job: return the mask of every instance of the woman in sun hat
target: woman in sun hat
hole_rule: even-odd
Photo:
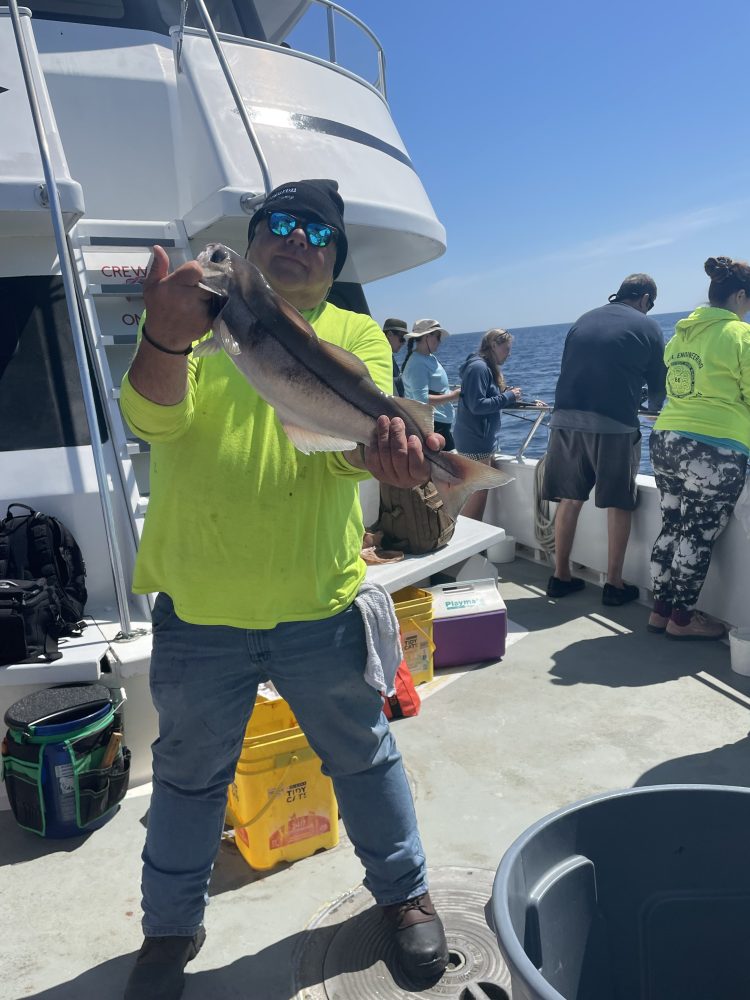
[[[451,429],[454,419],[453,402],[459,398],[461,392],[460,388],[451,390],[446,372],[435,355],[442,341],[450,335],[435,319],[420,319],[415,322],[411,332],[406,335],[407,345],[407,355],[401,372],[405,396],[434,406],[434,430],[445,438],[445,449],[449,451],[456,450]]]
[[[725,634],[724,626],[695,609],[710,563],[713,544],[724,529],[745,483],[750,447],[750,324],[742,321],[750,311],[750,265],[726,257],[709,258],[703,267],[710,278],[709,303],[676,324],[675,334],[665,348],[664,359],[667,366],[667,403],[655,423],[650,439],[650,456],[661,498],[662,529],[653,547],[651,559],[654,603],[647,627],[653,632],[665,632],[671,639],[720,640]]]

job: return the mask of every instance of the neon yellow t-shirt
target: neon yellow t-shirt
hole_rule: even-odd
[[[352,603],[367,569],[360,557],[363,529],[357,482],[369,475],[351,466],[340,453],[301,454],[292,446],[272,409],[258,395],[223,351],[205,358],[189,358],[189,390],[182,403],[166,407],[147,400],[130,385],[127,374],[122,382],[121,409],[128,424],[138,436],[151,443],[151,495],[134,573],[133,590],[137,593],[163,591],[172,596],[178,617],[195,624],[221,624],[244,628],[271,628],[282,621],[325,619],[339,612]],[[378,386],[388,393],[392,387],[391,349],[372,318],[325,304],[304,314],[320,338],[340,346],[362,358]]]
[[[746,449],[750,446],[750,325],[728,310],[714,307],[699,307],[689,316],[676,324],[674,337],[666,344],[664,359],[667,369],[667,403],[655,423],[655,430],[670,430],[690,435],[691,433],[727,442],[735,442]]]

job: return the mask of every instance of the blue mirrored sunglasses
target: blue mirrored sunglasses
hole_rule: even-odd
[[[304,221],[284,212],[268,212],[267,219],[268,227],[271,233],[282,238],[287,237],[298,228],[302,228],[305,232],[308,243],[316,248],[325,248],[335,236],[336,230],[328,224],[312,221]]]

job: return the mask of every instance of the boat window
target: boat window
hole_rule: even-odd
[[[41,19],[113,26],[151,31],[167,36],[171,27],[180,24],[181,0],[90,0],[29,0],[23,4],[31,10],[35,19]],[[246,0],[206,0],[206,6],[217,31],[255,39],[266,40],[253,3]],[[195,3],[189,3],[186,19],[187,26],[205,28]]]
[[[0,329],[0,452],[91,444],[62,279],[58,276],[0,277],[0,314],[4,317]],[[101,439],[106,441],[107,433],[100,398],[94,383],[94,391]]]
[[[124,6],[122,0],[44,0],[43,3],[23,4],[30,8],[38,16],[45,15],[49,17],[64,15],[66,20],[74,20],[89,21],[93,19],[97,20],[116,21],[121,20],[124,14]]]
[[[206,4],[215,29],[220,32],[238,35],[242,35],[243,31],[233,4],[230,0],[215,0]],[[178,25],[180,21],[180,13],[181,5],[180,0],[157,0],[157,6],[163,22],[168,26]],[[186,24],[191,27],[204,28],[202,17],[193,4],[189,4],[186,19]]]

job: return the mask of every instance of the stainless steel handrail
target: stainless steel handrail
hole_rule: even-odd
[[[58,186],[52,166],[48,141],[31,70],[30,62],[22,30],[17,0],[8,0],[9,9],[44,173],[52,224],[65,292],[67,306],[94,460],[99,493],[104,519],[105,531],[114,583],[122,637],[129,637],[135,634],[132,630],[125,577],[117,538],[114,514],[109,489],[109,482],[99,430],[96,408],[87,358],[85,339],[77,306],[76,288],[64,226]]]
[[[543,407],[535,407],[533,411],[537,414],[533,419],[525,417],[522,412],[515,411],[511,409],[504,410],[506,415],[510,415],[531,423],[532,425],[524,440],[517,451],[514,460],[520,462],[522,459],[526,449],[530,443],[544,419],[551,411],[552,407],[546,405]]]
[[[269,194],[273,187],[269,167],[254,129],[238,87],[223,51],[222,46],[206,6],[203,0],[195,0],[197,8],[200,14],[214,49],[238,111],[258,161],[262,176],[265,196]],[[181,51],[184,27],[181,23],[181,33],[178,39],[178,50]]]
[[[269,167],[243,99],[223,51],[221,43],[204,0],[195,0],[196,6],[208,34],[246,132],[253,148],[261,171],[265,196],[269,194],[273,186]],[[378,65],[378,78],[374,85],[387,101],[385,74],[385,55],[380,41],[364,22],[339,5],[328,0],[313,0],[326,9],[328,34],[329,62],[338,66],[334,14],[338,14],[353,23],[368,36],[376,48]],[[180,73],[188,0],[182,0],[181,5],[179,30],[176,39],[176,70]]]
[[[544,418],[553,412],[554,406],[546,405],[538,407],[528,407],[521,411],[511,408],[503,410],[504,416],[510,416],[532,424],[531,428],[514,456],[513,460],[519,462],[523,459],[526,450],[539,428],[544,422]],[[643,410],[638,410],[639,422],[642,426],[650,426],[656,418],[657,413]],[[529,413],[537,413],[533,418],[524,415]]]
[[[340,5],[328,0],[311,0],[325,9],[327,25],[328,43],[328,61],[335,65],[340,65],[338,59],[334,15],[338,15],[354,24],[368,37],[375,47],[378,67],[378,75],[374,85],[387,101],[387,91],[385,70],[386,66],[384,50],[379,40],[366,23]],[[176,61],[177,73],[181,68],[181,59],[188,4],[188,0],[181,0],[180,22],[176,45]],[[211,20],[202,0],[197,0],[199,10],[209,32],[213,30],[213,24],[208,28],[207,18]]]
[[[363,21],[340,5],[328,0],[312,0],[326,9],[329,45],[329,59],[334,65],[338,65],[337,58],[335,32],[333,17],[334,13],[338,14],[353,23],[367,35],[373,43],[376,49],[378,64],[378,78],[374,85],[387,101],[387,93],[385,73],[385,56],[383,48],[379,40],[372,30]]]

